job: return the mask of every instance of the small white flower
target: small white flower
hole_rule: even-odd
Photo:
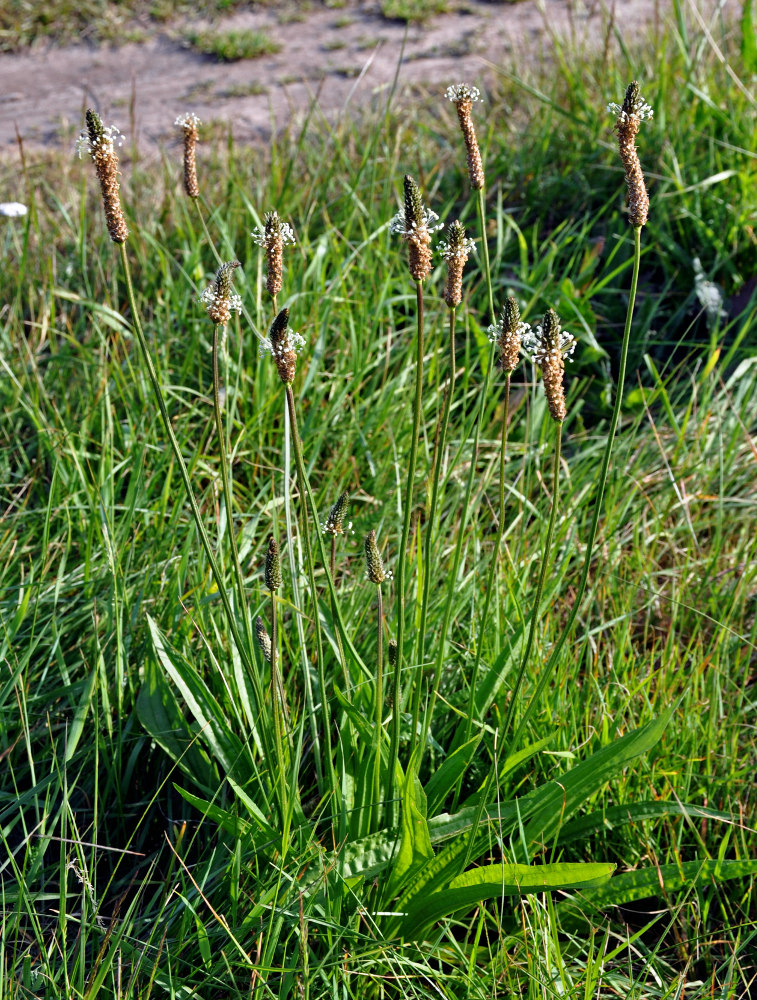
[[[223,297],[217,295],[215,288],[215,282],[207,287],[198,297],[198,301],[206,307],[210,311],[215,305],[223,300]],[[239,294],[232,292],[225,299],[228,310],[234,312],[241,313],[242,309],[242,300]]]
[[[296,354],[302,350],[306,343],[305,339],[299,334],[287,328],[279,344],[277,349],[275,349],[269,338],[264,338],[259,345],[258,355],[261,359],[268,352],[275,360],[293,352]]]
[[[463,83],[447,87],[444,96],[453,103],[458,103],[462,101],[469,100],[474,103],[482,100],[479,89],[475,87],[470,87],[466,84]]]
[[[449,243],[445,242],[439,244],[437,249],[443,258],[448,261],[455,258],[462,258],[466,260],[470,254],[476,252],[476,248],[474,240],[466,237],[458,247],[451,247]]]
[[[577,345],[576,339],[567,331],[561,331],[559,335],[559,345],[553,345],[545,343],[543,336],[542,326],[540,325],[524,334],[522,341],[522,348],[535,364],[541,367],[550,355],[558,353],[572,362],[572,355]]]
[[[490,325],[487,329],[487,334],[489,342],[493,344],[498,344],[503,333],[503,319],[501,318],[494,324]],[[528,338],[531,334],[531,325],[522,321],[518,323],[515,334],[522,342],[524,338]]]
[[[186,114],[178,116],[173,124],[186,130],[194,129],[201,124],[201,120],[195,113],[187,112]]]
[[[17,202],[10,202],[8,203],[0,203],[0,215],[11,218],[17,218],[26,215],[28,210],[26,206]]]
[[[74,145],[80,159],[84,151],[88,152],[93,158],[99,154],[113,155],[116,146],[123,146],[123,135],[116,126],[104,126],[102,139],[92,141],[87,130],[82,130]]]
[[[257,245],[262,247],[267,248],[271,240],[271,232],[275,233],[281,240],[282,245],[295,245],[296,241],[294,232],[292,228],[288,223],[280,221],[276,211],[265,214],[265,223],[250,234]]]
[[[423,207],[422,212],[423,220],[420,227],[411,222],[408,228],[404,210],[397,213],[391,220],[389,224],[390,232],[395,235],[399,235],[406,238],[411,236],[420,229],[424,228],[430,233],[442,229],[444,225],[443,223],[435,224],[439,217],[436,213],[429,209]]]
[[[625,111],[622,106],[614,102],[610,102],[607,106],[607,111],[616,116],[619,121],[624,123],[630,120],[631,117],[635,117],[640,121],[651,119],[654,113],[650,105],[644,102],[640,95],[635,102],[630,114]]]

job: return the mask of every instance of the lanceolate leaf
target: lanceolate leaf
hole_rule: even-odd
[[[403,789],[402,808],[402,831],[397,858],[386,892],[389,898],[393,897],[408,878],[434,856],[426,820],[426,798],[415,770],[415,754],[409,763]]]
[[[456,878],[442,891],[418,897],[406,912],[398,931],[403,937],[414,938],[422,936],[425,929],[438,920],[488,899],[561,889],[584,888],[602,885],[610,878],[615,866],[611,864],[579,863],[559,863],[543,865],[492,865],[471,870]]]

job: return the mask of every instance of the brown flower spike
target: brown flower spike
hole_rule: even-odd
[[[196,148],[199,136],[198,131],[198,126],[201,122],[198,116],[193,113],[188,113],[182,116],[177,117],[174,124],[183,129],[184,153],[183,163],[184,169],[184,186],[187,195],[192,198],[197,198],[199,194],[196,163]]]
[[[201,293],[199,300],[206,308],[210,318],[216,325],[225,326],[229,323],[232,311],[241,312],[242,306],[241,296],[232,291],[232,282],[235,269],[241,266],[239,261],[235,260],[222,264],[218,269],[214,282]]]
[[[434,225],[439,216],[424,207],[418,185],[410,175],[405,175],[403,184],[404,192],[404,209],[390,221],[390,232],[400,236],[408,243],[408,265],[411,276],[417,282],[424,281],[432,269],[431,248],[431,233],[442,228],[443,224]]]
[[[288,223],[282,222],[276,211],[265,214],[264,226],[255,231],[251,234],[255,242],[265,250],[267,275],[266,284],[267,290],[272,297],[277,296],[283,287],[283,251],[285,245],[295,245],[295,239],[293,231]]]
[[[128,238],[128,230],[120,203],[118,176],[118,159],[114,148],[122,142],[119,130],[113,126],[104,126],[100,117],[94,110],[88,109],[85,116],[86,129],[81,132],[76,144],[79,157],[85,149],[91,156],[100,185],[108,233],[113,242],[121,244]]]
[[[264,574],[266,586],[272,594],[279,590],[282,584],[282,579],[279,546],[272,535],[269,540],[265,563],[265,570]]]
[[[467,163],[470,182],[473,189],[478,190],[484,187],[485,179],[483,166],[471,113],[473,104],[480,100],[480,91],[475,87],[470,87],[464,83],[448,87],[444,95],[456,105],[457,113],[467,153]]]
[[[260,358],[266,353],[270,353],[277,367],[279,376],[285,385],[290,385],[295,379],[297,354],[305,344],[304,338],[289,329],[288,322],[289,310],[285,308],[278,313],[271,326],[268,339],[263,342],[258,350]]]
[[[460,305],[462,294],[462,280],[463,270],[471,252],[475,252],[475,245],[473,241],[465,237],[465,227],[457,220],[449,227],[447,242],[440,245],[438,249],[447,263],[447,272],[443,295],[445,302],[450,310]]]
[[[561,330],[560,320],[556,312],[550,308],[545,314],[541,325],[523,337],[523,347],[531,356],[534,363],[541,367],[546,398],[551,416],[556,422],[561,423],[565,420],[566,414],[565,395],[563,379],[565,365],[563,360],[572,353],[576,345],[575,338],[570,334]]]
[[[509,375],[516,368],[519,361],[520,350],[522,338],[530,329],[528,324],[521,322],[518,303],[514,297],[510,296],[506,301],[500,317],[499,321],[488,328],[489,340],[499,349],[499,355],[496,363],[498,368]]]
[[[255,621],[255,631],[258,644],[266,661],[271,663],[272,655],[272,642],[262,617],[258,616]]]
[[[380,585],[387,577],[376,541],[376,535],[375,530],[371,530],[365,537],[364,543],[366,560],[366,569],[369,580],[376,585]]]
[[[628,202],[629,220],[634,228],[643,227],[647,221],[649,206],[649,199],[641,166],[635,144],[635,139],[642,121],[653,116],[652,108],[642,100],[638,83],[634,81],[627,88],[622,106],[612,103],[608,104],[608,110],[616,115],[615,129],[618,137],[619,153],[625,169],[625,177],[628,190]]]

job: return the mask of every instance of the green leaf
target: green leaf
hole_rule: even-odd
[[[426,786],[425,793],[428,805],[428,814],[433,815],[468,768],[482,737],[478,735],[452,752],[431,777]]]
[[[593,863],[557,863],[542,865],[494,865],[477,868],[458,876],[443,891],[420,896],[406,912],[399,931],[403,937],[418,938],[433,923],[460,910],[469,908],[485,900],[545,891],[592,887],[601,885],[609,879],[615,867],[611,864]]]
[[[645,801],[610,807],[580,817],[567,824],[560,829],[557,840],[560,845],[581,840],[603,830],[610,830],[616,827],[652,819],[656,820],[670,816],[685,816],[710,819],[732,823],[733,819],[729,814],[698,806],[670,801]]]
[[[402,811],[402,830],[397,858],[389,881],[386,887],[386,898],[393,898],[404,883],[417,871],[434,857],[426,817],[427,804],[425,795],[415,770],[419,751],[417,749],[409,762],[403,788]]]
[[[666,865],[622,873],[611,879],[607,885],[589,888],[576,897],[561,903],[557,911],[563,927],[568,928],[581,926],[591,922],[592,912],[649,897],[658,897],[662,892],[669,893],[688,888],[709,879],[716,883],[736,878],[757,875],[757,860],[743,860],[705,860]]]

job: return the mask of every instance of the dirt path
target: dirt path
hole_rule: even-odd
[[[279,54],[225,65],[182,46],[177,29],[117,48],[84,45],[46,48],[0,58],[0,155],[14,152],[17,126],[27,147],[65,143],[79,130],[84,106],[96,106],[107,122],[117,124],[131,142],[130,122],[142,151],[156,150],[165,140],[179,138],[172,124],[176,115],[192,109],[206,122],[231,121],[237,141],[257,140],[305,109],[316,93],[321,110],[334,116],[349,101],[363,101],[392,82],[405,38],[400,83],[446,84],[463,80],[479,82],[492,73],[492,65],[515,69],[518,60],[544,52],[550,31],[594,45],[603,45],[609,17],[622,22],[625,38],[671,16],[672,0],[528,0],[515,4],[466,0],[465,11],[437,16],[424,26],[406,26],[382,19],[376,3],[352,1],[337,9],[315,8],[288,22],[278,10],[255,10],[224,19],[216,28],[254,28],[264,30],[283,46]],[[727,12],[737,11],[739,0],[722,0]]]

